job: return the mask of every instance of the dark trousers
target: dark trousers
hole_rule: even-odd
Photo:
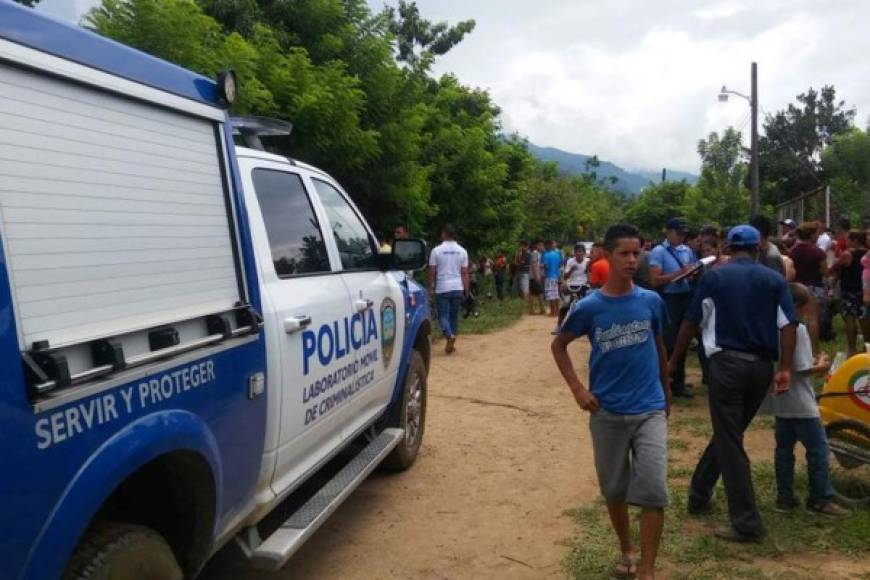
[[[496,291],[498,299],[501,300],[504,298],[504,290],[505,274],[503,270],[501,271],[495,271],[494,276]]]
[[[711,358],[711,384],[709,390],[709,407],[713,429],[713,435],[693,474],[689,498],[689,508],[703,506],[711,501],[715,485],[721,473],[724,483],[731,523],[737,533],[750,538],[760,538],[766,534],[764,524],[756,506],[749,459],[743,445],[743,435],[769,390],[773,373],[773,365],[770,361],[731,351],[722,351]]]
[[[662,294],[665,304],[668,317],[668,321],[665,327],[663,336],[665,345],[669,357],[673,351],[679,330],[691,302],[692,294],[688,292],[677,294]],[[678,393],[685,391],[685,358],[678,361],[672,377],[671,387],[673,392]]]

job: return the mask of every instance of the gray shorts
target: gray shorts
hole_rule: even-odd
[[[520,292],[523,296],[527,296],[529,294],[529,290],[530,276],[529,272],[521,272],[518,279],[519,281],[519,288]]]
[[[601,409],[590,416],[590,427],[597,475],[601,492],[608,503],[626,503],[642,507],[666,507],[669,502],[667,486],[667,419],[664,411],[656,411],[635,415],[619,415]]]

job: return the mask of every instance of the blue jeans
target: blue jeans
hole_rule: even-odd
[[[455,337],[458,332],[459,315],[464,296],[463,291],[450,291],[436,294],[436,301],[439,324],[445,337],[450,338]]]
[[[787,503],[795,502],[793,487],[795,457],[794,448],[798,440],[805,447],[809,488],[808,506],[815,507],[828,503],[833,498],[833,490],[829,474],[829,450],[826,435],[820,420],[816,418],[783,418],[777,417],[775,421],[775,438],[776,442],[775,461],[778,500]]]

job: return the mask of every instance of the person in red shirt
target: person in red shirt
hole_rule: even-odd
[[[505,274],[507,266],[507,262],[506,257],[503,251],[499,251],[494,261],[493,270],[497,296],[499,300],[504,300],[504,290]]]
[[[794,263],[795,271],[795,281],[802,284],[808,288],[813,297],[808,306],[808,314],[807,327],[810,335],[814,353],[818,353],[818,345],[821,321],[820,320],[821,313],[826,311],[827,294],[823,279],[827,272],[826,253],[816,245],[819,232],[819,224],[815,222],[805,222],[796,231],[797,240],[789,254]]]
[[[849,235],[851,228],[851,221],[847,218],[841,218],[837,223],[835,238],[835,252],[838,259],[849,247]]]
[[[602,287],[608,281],[610,272],[609,263],[604,257],[602,244],[596,242],[593,245],[590,258],[590,264],[588,270],[588,282],[591,288],[597,289]]]

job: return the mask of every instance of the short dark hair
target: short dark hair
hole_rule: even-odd
[[[793,301],[796,307],[800,307],[807,304],[810,299],[810,293],[806,286],[799,283],[793,282],[789,284],[789,289],[791,293]]]
[[[843,217],[838,220],[838,225],[842,230],[849,231],[851,228],[851,222],[849,218]]]
[[[452,224],[448,223],[442,227],[442,233],[448,237],[452,238],[456,238],[456,228]]]
[[[749,224],[757,229],[763,238],[766,238],[770,236],[773,228],[771,219],[762,214],[757,214],[750,217]]]
[[[576,251],[578,250],[582,250],[584,253],[586,250],[585,244],[581,243],[576,243],[574,246],[574,250]]]
[[[796,232],[798,240],[806,241],[811,239],[813,235],[817,233],[819,229],[819,223],[816,221],[810,221],[808,222],[804,222],[801,226],[797,228]]]
[[[848,241],[854,241],[859,242],[862,246],[867,244],[867,233],[863,230],[851,230],[848,234]]]
[[[605,249],[609,252],[612,252],[616,247],[618,243],[618,240],[627,238],[640,239],[640,232],[635,226],[628,224],[617,224],[609,227],[606,231],[603,244]]]
[[[720,237],[719,230],[714,225],[708,224],[700,228],[700,237],[713,237],[718,239]]]

